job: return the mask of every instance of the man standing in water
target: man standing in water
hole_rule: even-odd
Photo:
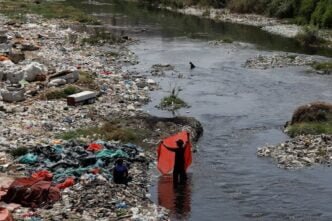
[[[175,185],[179,182],[183,184],[186,181],[187,177],[185,169],[185,153],[187,146],[187,142],[189,142],[189,132],[188,135],[188,140],[185,144],[182,139],[180,139],[176,141],[177,147],[169,147],[164,144],[163,141],[161,143],[170,151],[174,152],[175,154],[175,160],[173,172],[173,182]]]

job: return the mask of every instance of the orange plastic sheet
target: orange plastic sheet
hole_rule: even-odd
[[[160,144],[157,149],[157,156],[158,162],[157,167],[162,174],[168,174],[172,172],[174,166],[175,160],[175,153],[168,150],[167,149],[163,144]],[[192,150],[191,152],[192,145],[188,140],[188,133],[187,131],[183,131],[179,133],[163,139],[163,142],[166,146],[171,147],[177,148],[176,140],[182,139],[187,144],[185,152],[185,169],[187,170],[191,164],[192,162]]]

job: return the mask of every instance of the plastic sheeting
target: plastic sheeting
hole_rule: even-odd
[[[157,149],[157,156],[158,162],[157,167],[162,174],[168,174],[172,172],[173,170],[174,165],[175,161],[175,153],[168,150],[167,149],[163,144],[159,144],[158,148]],[[191,152],[192,145],[188,140],[188,133],[187,131],[183,131],[179,133],[163,139],[163,142],[166,146],[171,147],[177,148],[176,140],[182,139],[185,143],[187,142],[185,153],[185,169],[187,170],[191,164],[192,162],[192,150]]]
[[[0,207],[0,221],[14,221],[9,211],[8,210],[8,209]]]
[[[18,160],[20,163],[27,164],[32,164],[36,162],[38,158],[37,156],[31,153],[29,153],[25,155],[20,157]]]

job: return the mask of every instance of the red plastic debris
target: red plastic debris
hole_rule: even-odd
[[[101,169],[99,168],[95,168],[91,170],[91,173],[96,174],[94,175],[99,174],[101,173]]]
[[[109,71],[102,71],[101,74],[106,75],[112,75],[113,73]]]
[[[35,173],[33,173],[31,177],[38,179],[44,180],[47,181],[52,181],[53,175],[52,173],[46,170],[43,170],[39,171]]]
[[[57,184],[56,187],[60,189],[64,189],[68,187],[73,186],[75,183],[74,179],[70,177],[68,178],[62,183]]]
[[[88,151],[97,152],[102,150],[103,148],[103,146],[101,144],[93,143],[92,144],[91,143],[87,149]]]

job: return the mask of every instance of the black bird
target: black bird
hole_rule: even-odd
[[[189,62],[190,66],[190,69],[194,69],[196,66],[191,62]]]

